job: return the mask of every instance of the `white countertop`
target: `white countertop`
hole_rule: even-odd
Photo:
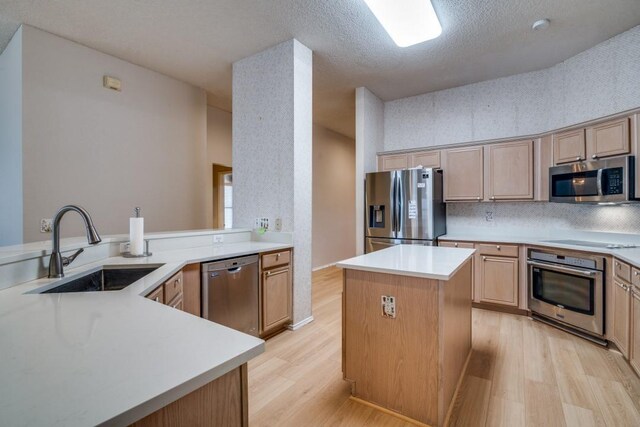
[[[458,270],[473,254],[476,250],[470,249],[449,248],[414,245],[397,245],[392,247],[338,262],[336,266],[341,268],[416,277],[439,280],[449,280]]]
[[[121,425],[128,424],[170,403],[241,365],[264,351],[264,341],[141,297],[162,283],[186,264],[287,248],[292,245],[256,242],[244,242],[163,252],[140,260],[115,257],[66,271],[67,278],[102,265],[125,264],[165,264],[149,275],[120,291],[55,294],[28,294],[36,289],[50,288],[56,280],[40,279],[0,291],[0,379],[0,425],[15,426],[47,425],[52,426],[84,426],[105,423]]]
[[[563,249],[601,254],[612,255],[621,260],[640,267],[640,236],[627,234],[597,232],[575,231],[559,231],[554,235],[535,236],[522,231],[518,232],[504,233],[488,230],[486,231],[460,232],[450,233],[439,237],[439,240],[450,240],[476,242],[509,243]],[[626,248],[614,249],[557,243],[550,241],[568,239],[601,243],[626,244],[637,244],[638,248]]]

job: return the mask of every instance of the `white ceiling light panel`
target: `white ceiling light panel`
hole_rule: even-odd
[[[441,34],[442,30],[440,23],[430,0],[364,0],[364,1],[393,40],[400,47],[406,47],[436,38]]]

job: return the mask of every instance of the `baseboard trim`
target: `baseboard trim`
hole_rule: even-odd
[[[316,267],[312,269],[312,272],[315,272],[326,268],[333,267],[335,266],[337,262],[333,262],[335,263],[332,263]]]
[[[430,425],[426,424],[397,412],[383,407],[371,402],[359,398],[352,395],[353,396],[349,396],[349,399],[360,404],[370,407],[376,410],[399,419],[405,422],[421,427],[431,427]]]
[[[310,316],[294,324],[290,325],[287,326],[287,329],[293,331],[297,330],[306,325],[314,320],[313,316]]]

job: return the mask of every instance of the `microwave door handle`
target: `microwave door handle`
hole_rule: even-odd
[[[529,265],[539,267],[557,271],[577,274],[590,277],[596,275],[597,273],[596,271],[584,270],[576,269],[568,267],[560,266],[554,264],[543,262],[528,260],[527,263]]]
[[[602,183],[603,169],[601,168],[597,170],[597,191],[599,196],[603,196],[602,187]]]

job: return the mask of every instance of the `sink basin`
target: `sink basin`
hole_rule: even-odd
[[[38,293],[58,293],[81,292],[115,291],[123,289],[133,283],[152,272],[163,264],[146,265],[129,265],[103,266],[85,273],[84,275],[77,277],[71,277],[55,283],[55,286],[42,291],[35,291]]]

